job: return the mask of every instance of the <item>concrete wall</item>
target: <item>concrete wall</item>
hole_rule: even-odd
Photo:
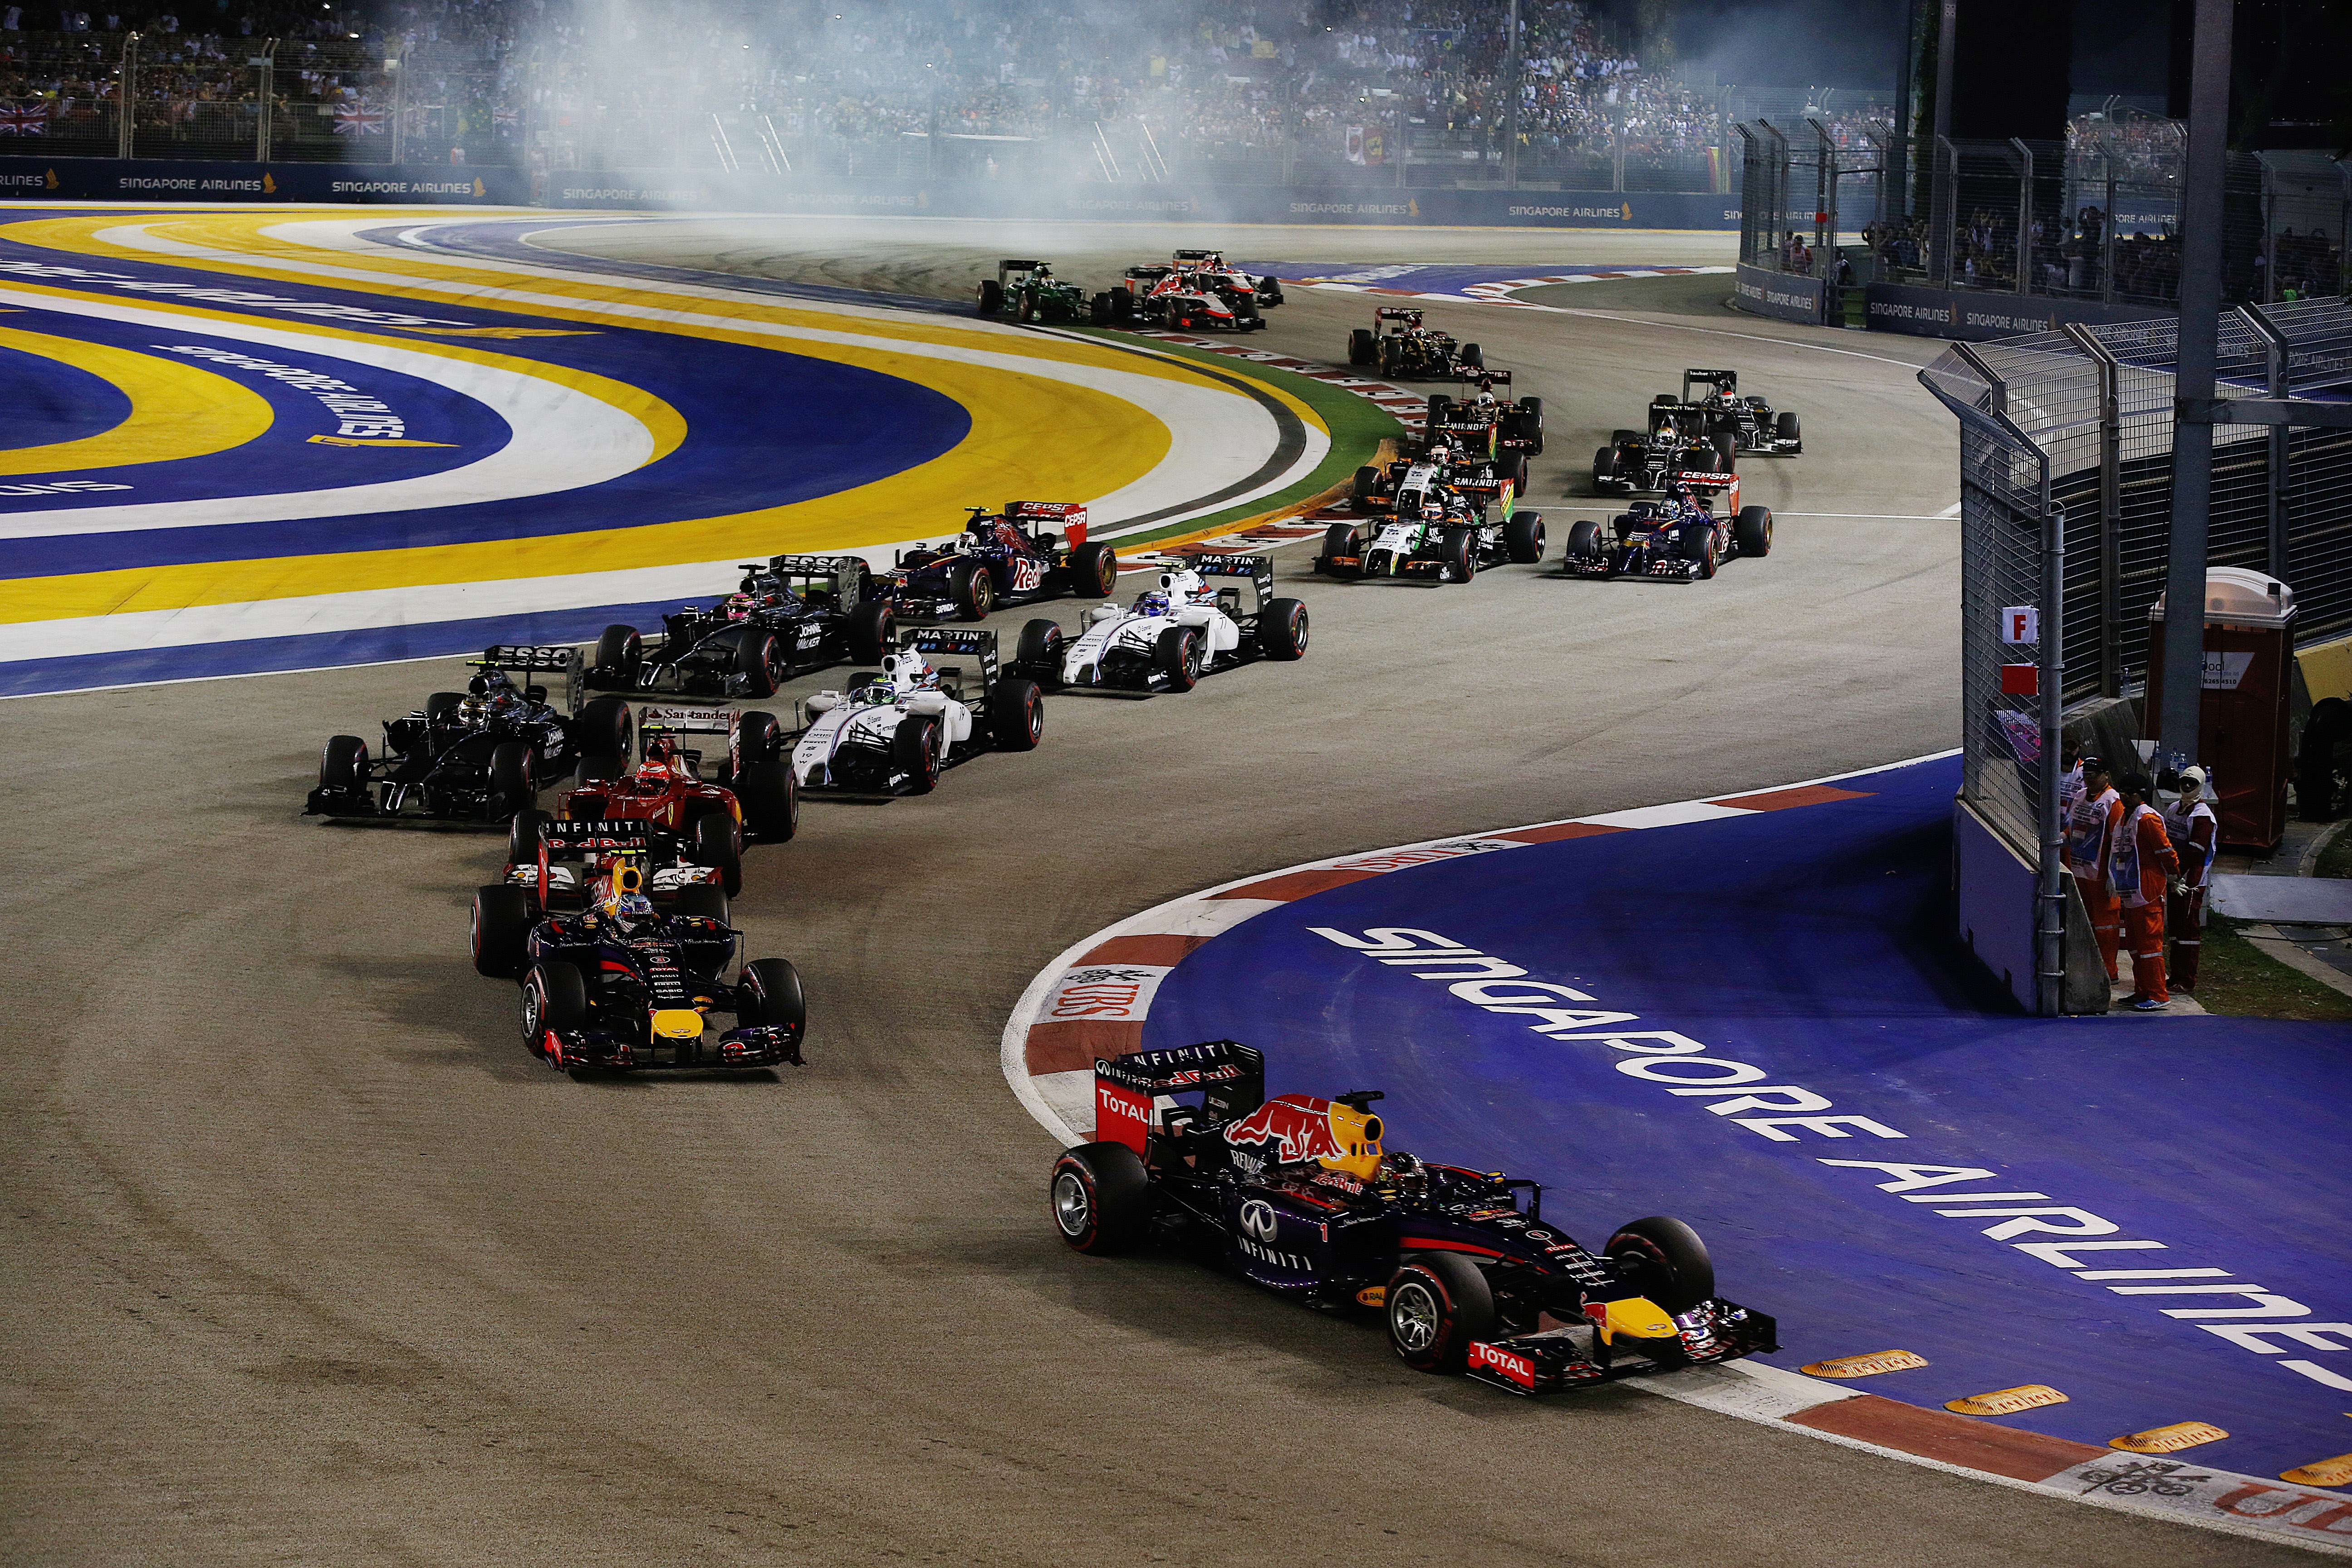
[[[1810,324],[1822,323],[1823,283],[1820,279],[1791,276],[1742,263],[1737,268],[1734,297],[1740,310],[1761,315]]]
[[[2034,931],[2035,867],[2014,851],[1961,800],[1953,804],[1957,885],[1956,928],[1960,940],[1992,979],[2003,985],[2024,1012],[2035,1011],[2036,965]]]

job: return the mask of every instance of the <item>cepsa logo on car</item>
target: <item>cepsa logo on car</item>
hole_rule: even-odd
[[[1229,1144],[1244,1147],[1271,1143],[1278,1145],[1272,1157],[1280,1164],[1341,1157],[1347,1151],[1331,1128],[1328,1102],[1300,1096],[1283,1096],[1265,1102],[1255,1111],[1227,1128],[1223,1136]]]
[[[1535,1384],[1534,1369],[1531,1362],[1486,1342],[1474,1342],[1470,1348],[1469,1363],[1472,1368],[1490,1370],[1522,1386],[1532,1389]]]

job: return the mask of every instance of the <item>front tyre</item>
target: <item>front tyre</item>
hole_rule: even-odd
[[[1025,623],[1017,644],[1015,666],[1045,689],[1058,689],[1062,682],[1066,637],[1063,628],[1055,621],[1040,618]]]
[[[474,897],[471,922],[471,950],[477,972],[489,977],[507,978],[520,973],[524,963],[527,940],[533,922],[530,900],[522,889],[506,885],[488,885],[478,889]]]
[[[1084,1253],[1105,1254],[1125,1250],[1143,1239],[1153,1210],[1150,1178],[1139,1158],[1129,1145],[1114,1142],[1091,1142],[1068,1149],[1055,1162],[1049,1182],[1049,1208],[1057,1229],[1070,1247]]]
[[[680,916],[715,920],[723,924],[730,923],[730,900],[723,888],[703,883],[680,888],[675,896],[674,911]]]
[[[1546,535],[1540,514],[1516,514],[1505,525],[1505,539],[1510,561],[1518,563],[1533,563],[1541,561],[1545,551]]]
[[[1000,750],[1021,752],[1034,750],[1042,739],[1044,717],[1041,688],[1035,681],[1020,678],[1001,679],[988,696],[988,719],[992,743]]]
[[[617,624],[605,626],[598,640],[593,668],[617,683],[634,686],[642,658],[642,639],[635,627]]]
[[[1154,659],[1157,671],[1165,678],[1168,690],[1180,692],[1192,690],[1197,684],[1201,674],[1200,636],[1195,629],[1188,626],[1171,626],[1162,632],[1155,647]]]
[[[1473,531],[1466,529],[1449,529],[1443,537],[1441,547],[1442,568],[1436,578],[1441,583],[1448,580],[1468,583],[1475,577],[1477,568],[1477,552]]]
[[[936,721],[928,716],[908,716],[894,731],[889,746],[893,771],[905,776],[907,793],[917,795],[929,794],[936,786],[940,773],[940,759],[934,739]]]
[[[735,645],[735,671],[743,678],[745,694],[760,700],[773,696],[789,671],[782,643],[772,632],[755,629],[747,631]]]
[[[358,736],[340,735],[330,738],[323,750],[319,775],[320,791],[341,795],[356,794],[366,786],[369,762],[367,743]]]
[[[1386,1288],[1384,1311],[1391,1347],[1404,1363],[1417,1371],[1449,1376],[1465,1372],[1470,1342],[1493,1337],[1496,1314],[1491,1289],[1484,1272],[1458,1253],[1416,1254],[1392,1275]]]
[[[538,859],[541,828],[555,820],[550,813],[535,808],[517,812],[509,823],[508,853],[508,861],[510,866],[535,865]]]
[[[949,572],[949,592],[960,616],[968,621],[978,621],[985,618],[994,604],[994,580],[987,565],[976,561],[963,561],[953,563]]]
[[[531,807],[536,799],[537,789],[531,748],[526,742],[508,741],[499,742],[492,751],[489,761],[490,785],[506,816]]]
[[[1360,533],[1356,526],[1346,522],[1335,522],[1328,527],[1321,554],[1316,563],[1317,571],[1333,574],[1343,573],[1360,575]],[[1329,563],[1336,560],[1351,560],[1355,565],[1339,568]]]
[[[1670,1216],[1655,1215],[1632,1221],[1612,1236],[1604,1251],[1627,1284],[1670,1315],[1685,1314],[1715,1296],[1715,1275],[1707,1249],[1696,1232],[1685,1223]]]
[[[746,962],[739,978],[737,994],[737,1020],[741,1026],[775,1026],[785,1030],[796,1045],[805,1028],[806,1006],[803,984],[793,965],[779,958],[766,958]]]
[[[524,983],[521,1016],[521,1035],[527,1046],[543,1055],[545,1037],[551,1032],[559,1036],[580,1029],[588,1023],[589,1006],[584,979],[579,968],[564,961],[548,961],[533,965]]]

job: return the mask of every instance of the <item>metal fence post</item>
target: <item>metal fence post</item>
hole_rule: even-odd
[[[2121,642],[2122,600],[2119,370],[2117,358],[2085,325],[2067,322],[2061,330],[2095,364],[2098,377],[2100,477],[2099,552],[2099,630],[2100,692],[2103,697],[2118,698],[2124,693]]]
[[[1521,126],[1521,100],[1523,65],[1519,0],[1510,0],[1507,17],[1508,35],[1506,75],[1507,96],[1504,177],[1507,189],[1517,190],[1519,179],[1518,147]],[[1618,189],[1622,190],[1621,156]]]
[[[1937,287],[1950,289],[1953,271],[1953,251],[1956,243],[1957,153],[1948,138],[1939,134],[1936,139],[1936,161],[1930,195],[1935,209],[1931,218],[1930,242],[1934,250],[1933,275]]]
[[[2113,159],[2108,157],[2104,159],[2105,166],[2105,199],[2101,266],[2102,288],[2101,298],[2104,304],[2113,305],[2115,297],[2115,257],[2116,223],[2115,211],[2116,184]]]
[[[255,161],[265,164],[271,160],[274,110],[274,55],[278,39],[266,39],[261,55],[252,60],[257,74],[257,107]]]
[[[2011,138],[2011,145],[2020,159],[2020,188],[2017,238],[2017,293],[2030,296],[2032,253],[2031,237],[2034,163],[2032,151],[2021,138]]]
[[[2042,566],[2039,610],[2040,643],[2037,661],[2041,705],[2038,820],[2042,831],[2037,894],[2037,1012],[2045,1018],[2059,1016],[2064,978],[2063,948],[2065,890],[2062,874],[2064,826],[2060,816],[2060,749],[2063,732],[2064,531],[2063,509],[2053,503],[2050,458],[2039,450]]]
[[[405,130],[405,77],[400,58],[396,57],[385,60],[386,69],[393,79],[394,99],[392,112],[392,163],[396,166],[404,163],[404,143]]]
[[[119,98],[118,157],[124,160],[133,158],[136,118],[136,86],[138,46],[142,35],[133,30],[124,37],[119,71],[118,89]]]
[[[2290,428],[2283,426],[2270,426],[2266,431],[2268,451],[2266,531],[2266,572],[2273,577],[2286,579],[2289,533]],[[2275,324],[2256,306],[2242,306],[2238,312],[2264,344],[2267,396],[2277,400],[2289,397],[2289,342]]]

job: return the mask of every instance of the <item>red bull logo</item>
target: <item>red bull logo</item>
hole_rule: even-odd
[[[1265,1102],[1248,1116],[1226,1128],[1224,1140],[1235,1147],[1277,1143],[1272,1156],[1277,1163],[1290,1163],[1342,1158],[1349,1152],[1332,1127],[1331,1102],[1312,1096],[1283,1095]]]

